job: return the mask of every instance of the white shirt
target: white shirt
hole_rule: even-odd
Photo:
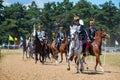
[[[45,31],[40,31],[36,32],[38,33],[38,38],[41,40],[45,39]]]
[[[70,33],[71,35],[75,33],[76,32],[80,33],[80,31],[81,25],[74,25],[71,27],[70,25]]]

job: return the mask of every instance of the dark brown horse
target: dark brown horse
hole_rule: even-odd
[[[61,59],[60,63],[62,63],[63,59],[63,53],[65,53],[66,61],[67,63],[67,55],[69,48],[68,50],[69,40],[67,36],[64,41],[65,42],[62,42],[59,48],[60,53],[61,57]]]
[[[101,29],[96,32],[94,41],[91,43],[89,50],[90,55],[95,56],[96,57],[96,61],[95,70],[95,72],[98,64],[99,63],[102,73],[103,72],[105,71],[103,70],[100,58],[101,53],[102,39],[105,38],[109,38],[109,35],[102,29]]]
[[[38,56],[40,61],[40,62],[44,63],[45,59],[45,44],[40,41],[37,35],[36,35],[33,42],[34,49],[35,55],[35,62],[36,64],[38,60]],[[42,59],[41,60],[41,58],[42,58]]]

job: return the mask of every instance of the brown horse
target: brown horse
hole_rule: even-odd
[[[36,64],[38,60],[38,56],[40,61],[40,62],[44,63],[45,59],[45,44],[40,41],[37,35],[36,35],[33,42],[34,49],[35,55],[35,62]]]
[[[55,46],[55,40],[52,40],[54,41],[50,44],[50,48],[51,52],[50,50],[52,57],[53,60],[53,57],[56,61],[56,65],[58,62],[58,53],[59,53],[57,48]]]
[[[63,59],[63,53],[65,53],[66,61],[67,63],[67,54],[69,49],[68,48],[69,43],[69,39],[66,37],[64,41],[65,42],[62,42],[59,48],[60,53],[61,57],[61,59],[60,63],[62,63]]]
[[[101,53],[102,39],[105,38],[109,38],[109,35],[102,29],[101,29],[96,32],[94,41],[91,43],[89,50],[90,55],[95,56],[96,57],[96,61],[95,70],[95,72],[98,64],[99,63],[102,73],[103,72],[105,71],[103,70],[100,58]]]

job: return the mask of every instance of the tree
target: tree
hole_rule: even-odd
[[[41,14],[40,9],[41,8],[38,8],[35,2],[36,1],[32,1],[31,5],[29,5],[27,10],[25,10],[25,12],[23,20],[21,22],[22,26],[21,27],[21,31],[23,28],[23,26],[25,30],[28,31],[27,34],[31,34],[33,30],[33,26],[35,23],[36,26],[40,24],[41,24],[40,17],[40,12]]]
[[[116,32],[117,34],[116,30],[118,26],[119,20],[117,16],[118,16],[118,10],[116,6],[115,7],[114,2],[113,4],[111,0],[110,1],[105,3],[102,5],[101,5],[103,13],[103,17],[101,18],[102,24],[104,24],[106,28],[109,28],[109,33],[111,37],[110,42],[110,43],[115,44],[113,43],[115,38],[112,37],[115,37]]]

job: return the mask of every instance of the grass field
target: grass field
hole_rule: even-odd
[[[103,64],[104,62],[104,55],[106,55],[105,58],[105,64],[111,65],[112,66],[116,66],[120,67],[120,52],[116,52],[118,53],[105,53],[107,54],[103,53],[102,57],[101,55],[101,60]],[[22,53],[22,49],[18,49],[12,50],[5,49],[4,52],[2,49],[1,53],[2,51],[2,57],[6,56],[7,55],[21,55]],[[95,57],[91,56],[87,57],[86,59],[90,61],[95,62]],[[0,61],[1,63],[1,58]]]

